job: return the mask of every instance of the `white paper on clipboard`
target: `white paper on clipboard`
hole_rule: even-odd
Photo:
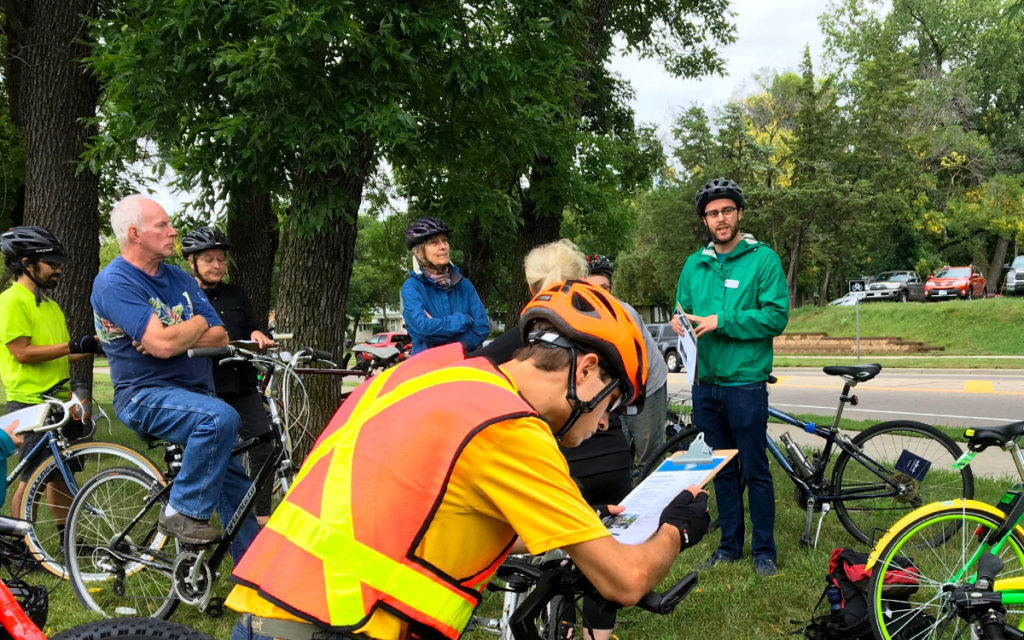
[[[43,425],[50,412],[50,405],[47,403],[43,403],[26,407],[0,417],[0,429],[6,430],[10,425],[14,424],[15,428],[14,433],[21,433],[34,430]]]
[[[678,336],[677,341],[677,350],[682,358],[682,362],[688,381],[692,387],[695,383],[696,379],[697,365],[697,340],[694,334],[692,327],[685,315],[679,314],[679,317],[684,330],[685,335]]]
[[[736,449],[716,450],[710,461],[688,462],[681,458],[681,452],[666,460],[628,495],[620,504],[626,508],[624,512],[605,521],[609,531],[622,544],[639,544],[645,541],[658,529],[661,512],[675,496],[691,485],[703,486],[710,479],[736,455]]]

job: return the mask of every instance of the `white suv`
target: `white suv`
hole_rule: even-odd
[[[1003,289],[1004,295],[1019,295],[1024,293],[1024,255],[1015,257],[1008,271],[1007,271]]]

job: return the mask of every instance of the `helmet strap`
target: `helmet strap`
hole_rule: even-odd
[[[582,415],[593,412],[600,403],[621,384],[618,379],[614,379],[610,382],[591,400],[584,402],[578,398],[575,378],[577,369],[577,351],[575,347],[569,347],[570,361],[566,398],[571,408],[570,415],[559,431],[555,435],[555,439],[560,442]]]
[[[200,283],[202,289],[213,288],[220,284],[217,282],[212,282],[205,279],[201,276],[197,263],[197,258],[198,252],[189,256],[188,259],[191,265],[196,278]]]
[[[23,258],[28,261],[22,264],[22,274],[29,278],[29,280],[35,284],[34,291],[35,302],[37,307],[41,306],[42,298],[41,289],[42,291],[42,283],[34,277],[30,269],[31,265],[35,264],[38,262],[29,258]]]

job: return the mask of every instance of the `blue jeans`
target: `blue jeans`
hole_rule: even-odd
[[[240,504],[251,483],[239,460],[230,456],[241,423],[237,412],[227,404],[213,396],[171,387],[152,387],[140,390],[118,414],[121,421],[134,431],[153,436],[184,447],[182,466],[171,487],[169,502],[174,509],[195,519],[209,520],[216,508],[225,527]],[[255,516],[250,512],[229,549],[236,564],[259,531]]]
[[[738,456],[717,474],[714,481],[721,533],[720,551],[734,558],[742,557],[745,536],[743,504],[743,487],[740,481],[740,468],[748,492],[750,517],[753,530],[751,549],[754,557],[766,557],[775,562],[777,553],[774,537],[775,503],[774,487],[767,459],[767,415],[768,397],[766,384],[762,382],[735,386],[700,384],[693,387],[694,418],[708,445],[715,449],[738,449]]]

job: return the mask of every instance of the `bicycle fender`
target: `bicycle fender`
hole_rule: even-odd
[[[895,536],[914,521],[922,517],[946,510],[952,507],[963,509],[972,509],[985,512],[997,518],[1005,518],[1005,513],[999,509],[989,504],[975,500],[954,499],[953,500],[934,502],[918,508],[904,516],[892,526],[873,548],[866,563],[866,569],[870,570],[878,560],[884,550]],[[1024,528],[1017,526],[1016,531],[1017,535],[1024,541]]]

